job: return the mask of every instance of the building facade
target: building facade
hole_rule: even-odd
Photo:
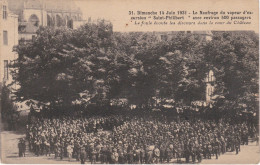
[[[206,90],[205,94],[206,102],[207,105],[211,103],[214,96],[215,86],[215,79],[216,81],[214,74],[215,73],[211,70],[208,71],[210,72],[208,72],[205,80],[206,84]]]
[[[1,65],[0,74],[0,81],[1,85],[9,85],[12,81],[12,77],[10,73],[11,71],[9,65],[19,56],[13,50],[14,46],[18,45],[18,15],[12,13],[8,8],[8,4],[7,0],[0,0],[0,6],[1,4],[0,11],[0,38],[1,36],[0,43],[0,52],[1,50],[0,59],[0,67]]]
[[[13,51],[14,46],[18,45],[20,41],[21,42],[29,42],[36,37],[36,32],[40,26],[49,26],[54,28],[56,27],[65,26],[69,28],[76,28],[85,23],[82,19],[82,13],[80,9],[74,4],[73,0],[55,0],[57,1],[49,0],[0,0],[0,38],[1,36],[0,44],[1,48],[0,61],[1,70],[0,68],[0,81],[1,85],[7,85],[12,82],[12,78],[10,74],[10,69],[9,65],[19,56]]]
[[[19,36],[19,42],[28,42],[34,39],[36,35],[36,31],[38,30],[39,26],[46,26],[55,28],[56,27],[61,27],[61,26],[76,29],[85,22],[82,18],[82,13],[80,9],[76,6],[73,0],[16,0],[7,0],[9,4],[9,9],[14,13],[18,15],[18,20],[19,24],[18,28]]]

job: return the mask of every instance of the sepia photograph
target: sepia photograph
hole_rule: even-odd
[[[0,0],[0,136],[0,158],[2,164],[260,164],[259,127],[259,32],[258,1],[250,0],[251,4],[240,0],[231,7],[232,1],[218,3],[213,0],[202,0],[195,4],[192,0],[173,2],[166,0],[159,1],[153,0],[119,0]]]

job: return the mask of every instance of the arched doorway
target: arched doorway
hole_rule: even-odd
[[[72,17],[74,21],[77,21],[77,16],[75,15]]]
[[[70,17],[68,16],[65,17],[66,23],[66,25],[68,28],[72,28],[72,22]]]
[[[62,18],[60,17],[62,16],[56,15],[56,19],[57,25],[56,23],[57,27],[58,27],[62,26],[63,22]]]
[[[47,16],[47,26],[49,26],[49,27],[53,25],[52,23],[52,19],[48,14]]]
[[[39,18],[34,14],[32,14],[29,19],[29,22],[33,24],[35,26],[39,26]]]
[[[73,29],[73,20],[72,19],[68,19],[67,22],[67,27]]]

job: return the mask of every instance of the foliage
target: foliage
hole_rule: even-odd
[[[215,32],[212,42],[209,42],[205,47],[205,58],[208,63],[213,69],[215,73],[216,77],[217,88],[216,93],[218,95],[224,95],[226,102],[219,107],[226,110],[228,106],[231,109],[246,109],[250,111],[257,111],[255,96],[258,92],[259,60],[258,52],[259,50],[259,41],[256,34],[252,32],[243,33],[229,32]]]
[[[1,90],[1,117],[3,121],[7,121],[8,123],[15,120],[18,114],[16,110],[16,108],[14,104],[13,104],[11,99],[10,98],[10,90],[5,86],[3,86]]]
[[[246,104],[249,109],[255,109],[254,102],[255,95],[258,91],[258,39],[254,33],[214,32],[212,41],[205,41],[202,35],[180,32],[172,33],[167,41],[158,39],[159,33],[144,33],[140,32],[122,33],[113,32],[112,25],[104,22],[96,24],[86,24],[78,29],[74,30],[62,28],[55,29],[49,28],[40,28],[34,41],[25,45],[19,45],[17,49],[19,56],[18,60],[14,67],[18,69],[18,73],[14,73],[14,79],[19,82],[20,88],[16,93],[17,99],[22,100],[33,99],[52,106],[70,107],[77,102],[83,104],[94,103],[101,106],[104,102],[107,106],[112,99],[126,98],[129,104],[134,104],[139,107],[152,108],[153,104],[154,98],[168,98],[184,104],[189,104],[193,101],[200,100],[204,100],[205,80],[206,73],[211,69],[214,71],[216,78],[216,95],[223,95],[228,103],[217,104],[221,110],[223,106],[233,105],[236,109]],[[231,104],[232,100],[235,104]]]

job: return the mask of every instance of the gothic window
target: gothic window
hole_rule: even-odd
[[[56,15],[56,17],[57,27],[63,26],[62,25],[63,23],[62,18],[58,15]]]
[[[66,26],[67,25],[65,16],[63,19],[62,17],[62,26]]]
[[[4,79],[7,80],[8,80],[8,60],[4,60]]]
[[[32,35],[32,41],[35,41],[36,37],[35,35]]]
[[[52,20],[50,16],[48,14],[47,16],[47,26],[49,26],[49,28],[52,24]]]
[[[3,43],[4,45],[8,45],[8,32],[7,31],[3,31]]]
[[[71,18],[67,23],[67,27],[73,29],[73,20]]]
[[[3,19],[7,19],[7,6],[5,5],[3,5]]]
[[[52,16],[52,26],[55,26],[56,24],[56,20],[55,16]]]
[[[34,14],[30,16],[29,21],[31,23],[35,26],[39,26],[39,18]]]

